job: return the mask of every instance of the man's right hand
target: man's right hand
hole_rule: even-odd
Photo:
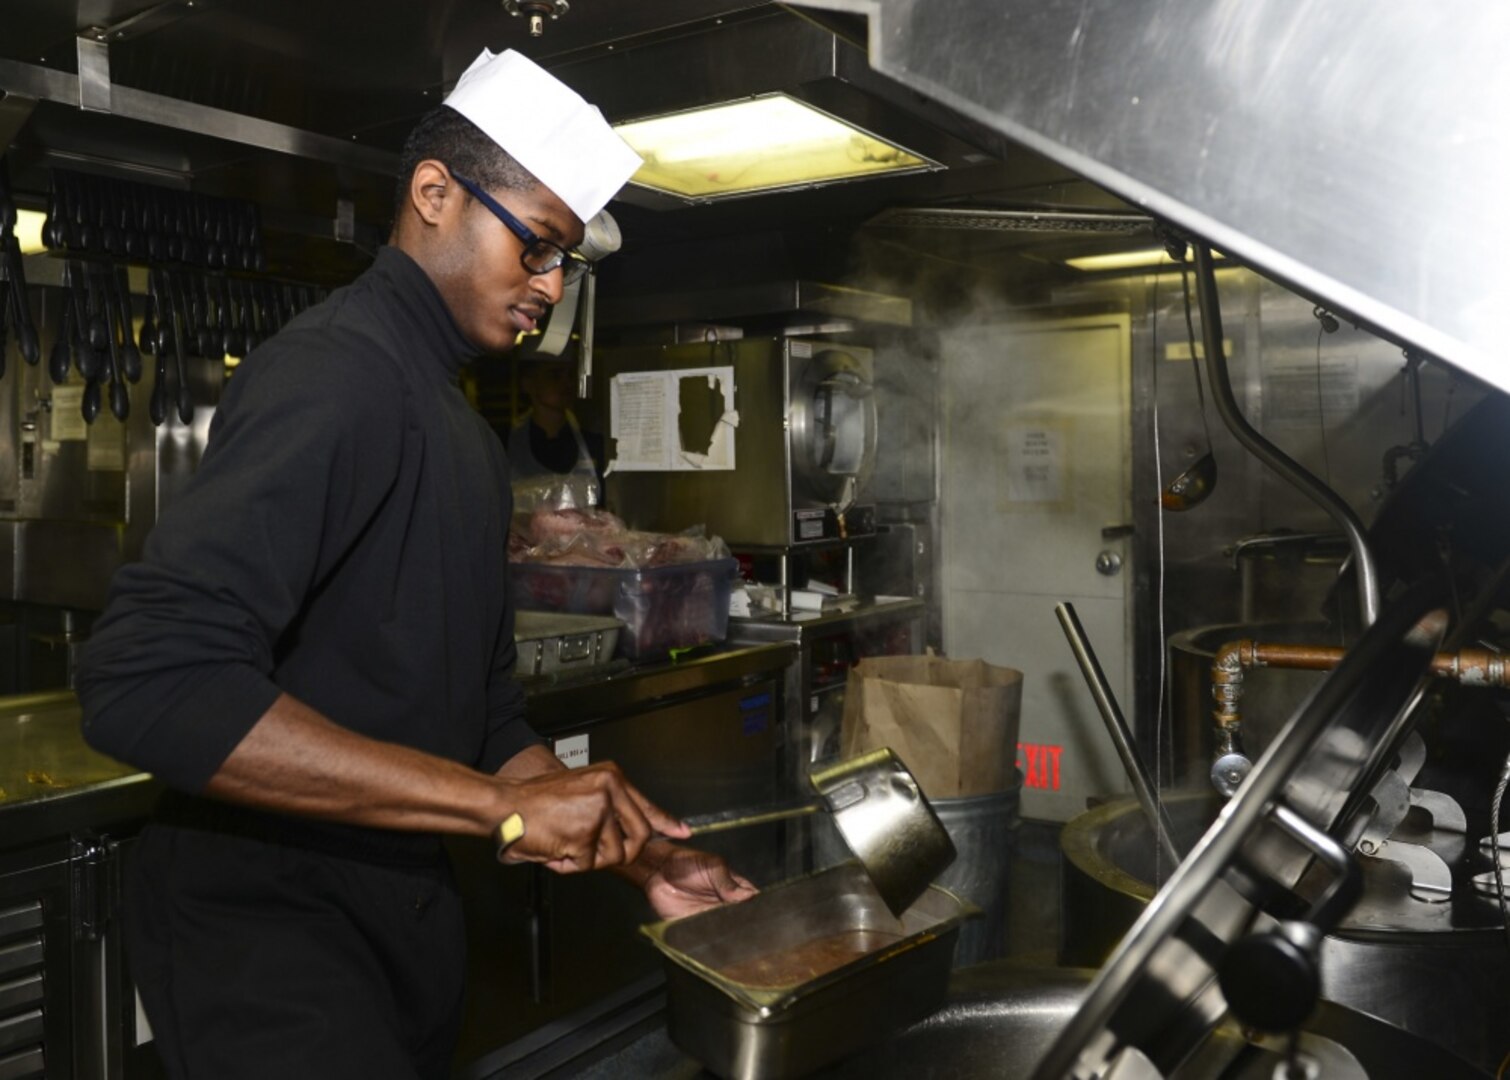
[[[652,803],[625,778],[616,764],[605,762],[570,770],[553,771],[521,779],[500,778],[500,801],[508,809],[499,819],[517,811],[524,820],[524,836],[510,845],[503,857],[506,862],[535,862],[561,874],[628,865],[637,860],[646,842],[656,835],[682,839],[690,835],[685,825]]]

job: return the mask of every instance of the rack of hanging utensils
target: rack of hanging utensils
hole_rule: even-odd
[[[147,410],[154,425],[161,425],[173,411],[187,425],[193,417],[188,360],[242,358],[325,293],[314,286],[267,279],[258,208],[253,203],[54,169],[41,239],[50,256],[64,260],[62,308],[57,336],[47,356],[47,370],[55,386],[83,381],[82,417],[92,424],[105,402],[114,416],[124,422],[131,409],[131,387],[142,381],[148,356],[153,362]],[[25,281],[19,247],[7,229],[2,273],[8,278],[7,309],[21,312],[15,322],[24,359],[34,365],[42,359],[25,301]],[[136,267],[145,266],[145,307],[138,324],[132,303],[132,282],[142,283]],[[0,172],[0,195],[16,215]]]
[[[40,354],[39,339],[27,304],[23,268],[19,244],[14,230],[18,219],[18,207],[13,197],[8,171],[4,160],[0,157],[0,275],[4,280],[0,285],[0,377],[5,373],[6,343],[11,332],[16,335],[19,350],[28,363],[37,364]]]

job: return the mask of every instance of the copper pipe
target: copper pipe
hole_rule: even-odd
[[[1267,667],[1295,670],[1328,671],[1339,663],[1346,651],[1340,646],[1267,643],[1241,639],[1221,646],[1212,658],[1211,673],[1217,741],[1215,756],[1241,752],[1241,703],[1246,670]],[[1468,648],[1453,652],[1440,652],[1433,657],[1429,670],[1435,675],[1468,686],[1503,688],[1510,686],[1510,664],[1505,656],[1480,648]]]

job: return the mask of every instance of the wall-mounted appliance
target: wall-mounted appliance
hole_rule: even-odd
[[[874,534],[875,510],[862,499],[874,462],[878,425],[874,393],[873,354],[868,348],[832,341],[780,338],[748,338],[704,344],[601,349],[599,375],[611,388],[596,399],[611,407],[613,378],[637,373],[730,368],[734,378],[734,469],[682,469],[663,471],[608,471],[607,504],[635,527],[670,532],[701,524],[739,550],[777,550]],[[605,423],[611,461],[618,440],[626,434]]]

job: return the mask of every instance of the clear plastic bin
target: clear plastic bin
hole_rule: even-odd
[[[723,641],[727,634],[729,601],[738,561],[727,558],[644,569],[552,566],[548,564],[514,563],[510,565],[516,605],[522,609],[559,611],[583,614],[611,614],[626,626],[619,637],[618,654],[636,660],[664,657],[673,649]]]

